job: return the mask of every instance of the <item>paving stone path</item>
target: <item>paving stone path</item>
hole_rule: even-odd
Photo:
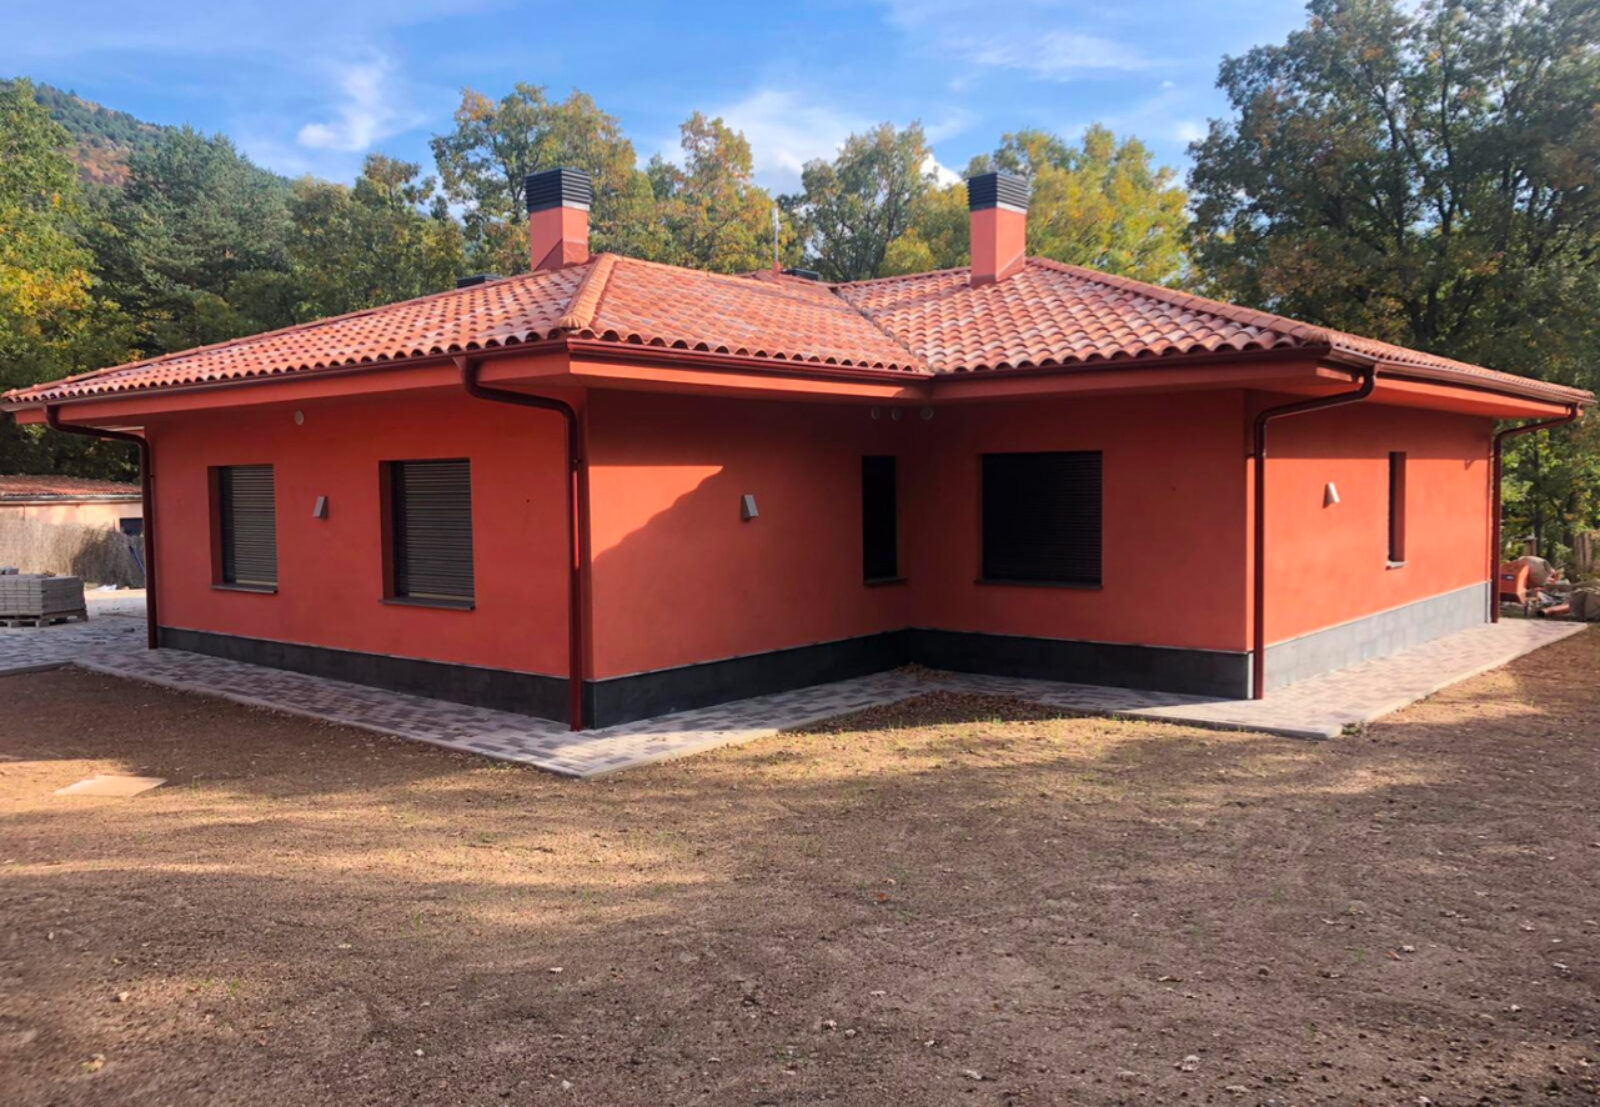
[[[1260,731],[1304,738],[1332,738],[1348,726],[1371,721],[1438,690],[1586,629],[1583,625],[1515,619],[1478,628],[1377,660],[1278,689],[1262,701],[1226,700],[1056,682],[925,671],[894,671],[579,733],[554,722],[178,651],[144,649],[144,622],[124,615],[94,616],[87,623],[0,631],[0,675],[73,663],[97,671],[526,764],[569,776],[589,777],[756,738],[870,706],[889,704],[935,689],[1020,697],[1075,714],[1101,715]]]

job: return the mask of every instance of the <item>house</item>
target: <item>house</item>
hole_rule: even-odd
[[[47,475],[0,475],[0,520],[25,519],[54,525],[71,524],[120,530],[128,534],[140,534],[143,513],[140,489],[136,484]]]
[[[788,272],[722,276],[587,251],[588,177],[562,169],[527,179],[533,272],[11,392],[4,403],[19,421],[138,440],[152,487],[152,643],[597,726],[919,662],[929,666],[1241,698],[1491,619],[1498,419],[1534,428],[1577,417],[1592,395],[1024,254],[1027,188],[1001,173],[970,180],[972,266],[834,286]]]

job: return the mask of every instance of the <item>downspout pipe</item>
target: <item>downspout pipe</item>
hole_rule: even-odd
[[[1360,386],[1355,390],[1264,409],[1255,417],[1252,455],[1254,462],[1253,543],[1253,611],[1251,697],[1258,700],[1264,698],[1266,635],[1265,601],[1266,581],[1266,454],[1269,423],[1278,419],[1362,402],[1372,395],[1377,381],[1376,365],[1366,368]]]
[[[553,412],[563,416],[568,472],[566,488],[566,534],[568,550],[568,654],[568,705],[570,725],[573,732],[584,729],[585,638],[583,597],[588,568],[584,545],[585,521],[587,513],[587,471],[578,412],[566,401],[486,386],[479,382],[479,362],[468,358],[456,358],[466,394],[476,399]]]
[[[150,443],[143,435],[62,422],[57,406],[49,405],[44,408],[47,425],[55,431],[131,443],[137,446],[140,464],[143,519],[142,535],[145,552],[146,611],[148,648],[155,649],[159,647],[159,593],[157,577],[156,516],[153,492],[153,463]]]
[[[1499,572],[1502,542],[1502,506],[1503,448],[1506,441],[1513,437],[1555,428],[1573,423],[1580,417],[1580,408],[1573,404],[1565,416],[1506,428],[1496,432],[1493,441],[1491,472],[1491,533],[1488,570],[1489,590],[1489,622],[1498,623],[1500,619],[1499,586]]]

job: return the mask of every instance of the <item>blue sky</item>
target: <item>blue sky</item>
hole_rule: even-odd
[[[1300,0],[1132,0],[1098,4],[1070,0],[801,0],[716,3],[568,0],[213,0],[209,3],[9,0],[0,16],[0,75],[28,75],[146,119],[226,133],[257,162],[281,172],[349,180],[372,149],[431,165],[427,137],[447,128],[462,85],[499,97],[518,80],[544,84],[557,96],[581,87],[621,121],[641,156],[676,149],[677,125],[695,109],[722,116],[750,138],[762,184],[790,190],[805,159],[830,155],[845,135],[880,121],[923,121],[941,165],[959,169],[1007,130],[1037,126],[1073,137],[1094,120],[1145,139],[1165,164],[1187,168],[1184,146],[1226,107],[1214,85],[1219,59],[1283,37],[1304,21]]]

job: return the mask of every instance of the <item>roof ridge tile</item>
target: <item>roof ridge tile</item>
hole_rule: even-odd
[[[595,319],[606,288],[618,259],[616,253],[604,252],[595,257],[592,264],[581,280],[570,301],[566,312],[556,320],[555,329],[560,330],[580,331],[587,330]]]

